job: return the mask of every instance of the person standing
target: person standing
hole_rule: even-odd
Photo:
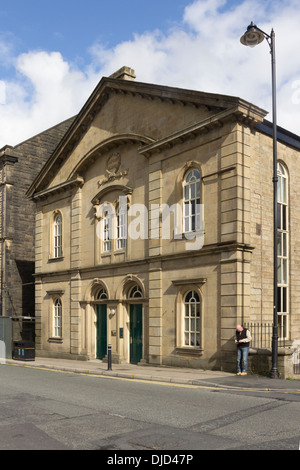
[[[250,347],[251,335],[249,330],[240,325],[236,325],[236,332],[235,343],[237,346],[237,375],[247,375],[248,363],[248,356]]]

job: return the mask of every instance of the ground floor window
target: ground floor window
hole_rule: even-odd
[[[187,292],[184,298],[184,346],[197,347],[201,346],[200,338],[201,312],[201,306],[199,294],[194,290]]]
[[[62,336],[62,302],[60,298],[58,298],[54,301],[53,310],[53,337],[57,338],[61,338]]]

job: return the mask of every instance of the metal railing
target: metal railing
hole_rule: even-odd
[[[264,349],[268,349],[272,347],[272,341],[273,327],[272,323],[249,322],[244,324],[245,328],[249,329],[252,337],[252,340],[249,346],[253,348]],[[287,340],[284,338],[278,338],[278,346],[285,348]]]
[[[298,351],[294,353],[294,365],[293,363],[294,370],[294,374],[300,374],[300,351]]]
[[[250,345],[251,348],[256,349],[272,349],[272,341],[273,327],[272,323],[266,323],[250,322],[248,323],[244,323],[244,327],[250,330],[252,338]],[[300,349],[294,353],[293,364],[293,371],[295,375],[300,375]],[[278,347],[285,348],[288,344],[288,340],[285,338],[278,338]]]

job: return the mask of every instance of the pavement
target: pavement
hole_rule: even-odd
[[[300,392],[300,375],[299,380],[273,379],[268,377],[249,374],[246,376],[239,376],[229,372],[161,366],[126,364],[112,364],[111,370],[108,370],[108,364],[98,360],[94,360],[86,361],[36,357],[35,360],[29,361],[6,359],[5,364],[25,367],[45,369],[100,376],[148,381],[183,385],[221,388],[232,389],[274,391],[291,391],[296,393]]]

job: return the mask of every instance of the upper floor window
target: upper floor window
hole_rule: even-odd
[[[183,224],[183,229],[185,233],[191,232],[195,231],[200,230],[201,217],[200,198],[200,194],[201,176],[199,170],[193,169],[187,173],[184,179],[183,186],[183,201],[184,205]]]
[[[288,225],[288,178],[287,171],[281,163],[278,163],[277,170],[278,179],[277,190],[277,283],[277,308],[278,318],[279,338],[288,338],[288,331],[289,293],[289,283],[288,279],[289,267],[289,248]]]
[[[96,209],[96,215],[98,222],[96,228],[97,237],[100,239],[100,253],[113,255],[116,252],[125,251],[126,247],[127,233],[127,228],[128,200],[127,196],[119,196],[118,199],[111,202],[99,203],[95,204],[94,208]]]
[[[127,230],[127,206],[125,205],[118,205],[117,209],[116,220],[117,226],[116,249],[119,250],[124,250],[126,246]]]
[[[109,211],[105,211],[103,219],[103,252],[109,252],[111,251],[112,241],[112,217],[110,212]]]
[[[62,217],[60,213],[57,213],[54,219],[54,258],[58,258],[62,256]]]

